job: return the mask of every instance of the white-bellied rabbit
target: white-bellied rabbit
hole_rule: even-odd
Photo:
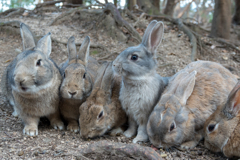
[[[51,42],[50,33],[41,38],[36,45],[32,34],[28,27],[22,23],[20,25],[20,30],[23,43],[23,52],[19,54],[11,63],[7,68],[2,78],[2,90],[6,97],[9,101],[14,107],[14,112],[20,116],[24,123],[23,133],[31,136],[38,135],[38,124],[40,117],[47,116],[50,121],[52,126],[56,129],[63,129],[65,124],[60,120],[59,107],[59,87],[61,83],[61,75],[59,70],[57,66],[49,57],[51,53]]]
[[[147,126],[147,130],[151,143],[157,147],[161,147],[168,148],[172,146],[180,147],[183,149],[190,149],[195,147],[203,137],[203,127],[206,120],[217,108],[221,104],[225,101],[232,88],[237,83],[237,78],[228,70],[218,63],[206,61],[197,61],[191,63],[172,77],[169,81],[168,85],[163,93],[158,106],[155,107],[149,118]]]
[[[235,157],[240,157],[240,103],[240,82],[238,82],[235,86],[231,92],[228,97],[228,100],[218,107],[218,108],[206,121],[204,127],[205,134],[204,137],[205,141],[204,142],[205,147],[212,151],[217,152],[223,152],[225,156],[230,157],[237,156]]]
[[[133,139],[133,143],[137,143],[139,141],[147,141],[148,137],[146,129],[148,118],[153,109],[157,104],[159,100],[164,89],[168,82],[168,78],[164,78],[157,74],[156,71],[157,66],[156,53],[155,53],[158,47],[161,42],[164,32],[164,25],[162,22],[158,22],[154,20],[148,26],[142,39],[142,43],[137,46],[130,47],[125,50],[114,60],[113,65],[113,69],[115,73],[122,76],[122,82],[120,94],[120,100],[123,108],[126,112],[128,116],[129,127],[124,133],[125,137],[130,137],[134,136],[137,131],[137,136]]]
[[[79,132],[79,126],[78,122],[79,116],[79,108],[82,103],[86,101],[86,99],[90,94],[92,90],[95,79],[97,75],[98,66],[99,66],[98,62],[93,58],[89,56],[90,37],[86,36],[82,44],[78,53],[76,50],[75,39],[73,36],[69,38],[67,46],[68,50],[68,59],[65,63],[61,64],[61,72],[63,76],[63,80],[60,89],[61,96],[60,111],[66,121],[68,122],[67,129],[74,132]]]
[[[79,109],[80,115],[79,121],[80,127],[80,133],[83,138],[93,138],[98,136],[102,136],[104,134],[108,131],[111,131],[111,135],[115,135],[124,131],[120,127],[127,122],[127,118],[126,114],[122,108],[119,99],[120,86],[121,82],[121,77],[113,75],[112,66],[112,62],[108,62],[103,64],[99,70],[98,69],[98,74],[92,93],[82,105]]]

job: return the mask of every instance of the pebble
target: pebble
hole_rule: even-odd
[[[23,151],[19,151],[18,154],[18,156],[21,156],[25,153]]]

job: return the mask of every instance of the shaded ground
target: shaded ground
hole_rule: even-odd
[[[66,131],[56,131],[49,126],[49,122],[45,119],[41,119],[39,126],[39,136],[33,137],[23,136],[22,132],[23,126],[20,119],[16,118],[11,115],[12,111],[11,107],[5,101],[1,93],[0,98],[0,159],[59,159],[86,159],[87,156],[90,159],[116,159],[116,155],[106,154],[102,155],[94,154],[84,156],[79,155],[79,151],[88,145],[97,141],[104,140],[115,142],[131,143],[133,139],[128,139],[122,136],[112,137],[107,135],[103,137],[92,140],[85,141],[77,134]],[[105,32],[104,28],[96,30],[87,20],[63,23],[58,25],[52,26],[47,25],[60,13],[48,13],[43,17],[21,17],[1,19],[3,21],[18,20],[27,24],[36,35],[44,35],[51,31],[53,38],[61,41],[66,42],[70,36],[74,35],[77,43],[82,41],[86,35],[90,35],[92,44],[100,44],[104,46],[112,53],[117,52],[119,53],[129,46],[138,44],[130,39],[127,43],[115,40],[109,37]],[[165,76],[171,76],[183,68],[190,63],[191,46],[186,35],[185,35],[174,26],[168,22],[165,22],[165,32],[164,39],[157,52],[158,68],[157,70],[160,75]],[[21,39],[19,35],[10,35],[3,31],[0,31],[0,74],[1,76],[5,68],[22,49]],[[158,150],[164,159],[225,159],[222,154],[214,154],[203,147],[202,141],[199,146],[190,151],[180,151],[174,148],[167,150]],[[233,56],[237,53],[228,48],[216,48],[208,54],[198,56],[198,59],[216,61],[231,69],[232,72],[240,77],[239,63],[233,60]],[[66,45],[53,42],[52,44],[53,48],[51,56],[56,63],[59,64],[67,59],[67,50]],[[101,49],[90,49],[90,55],[98,59],[111,53],[109,53],[106,53]],[[117,54],[107,59],[108,60],[113,60],[117,55]],[[151,146],[150,143],[143,143],[142,146]]]

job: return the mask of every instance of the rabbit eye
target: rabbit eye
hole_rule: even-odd
[[[210,124],[208,127],[208,131],[211,132],[214,130],[215,126],[214,124]]]
[[[175,123],[172,123],[170,127],[170,133],[174,128],[175,130]]]
[[[84,73],[83,78],[84,79],[85,79],[86,73]]]
[[[103,116],[103,112],[102,110],[98,116],[98,119],[102,117]]]
[[[138,55],[132,55],[131,58],[131,60],[136,61],[138,59]]]
[[[41,64],[42,59],[39,59],[36,64],[38,66],[42,65]]]

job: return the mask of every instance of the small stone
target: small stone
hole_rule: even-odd
[[[163,158],[167,157],[167,154],[161,154],[162,159]]]
[[[178,37],[181,37],[182,35],[183,34],[178,34]]]
[[[228,60],[228,57],[226,56],[221,57],[225,60]]]
[[[235,52],[231,52],[232,55],[236,55],[236,53]]]
[[[21,156],[25,153],[23,151],[19,151],[18,154],[18,156]]]
[[[33,156],[34,154],[34,156],[38,156],[39,154],[37,150],[36,152],[34,152]]]

